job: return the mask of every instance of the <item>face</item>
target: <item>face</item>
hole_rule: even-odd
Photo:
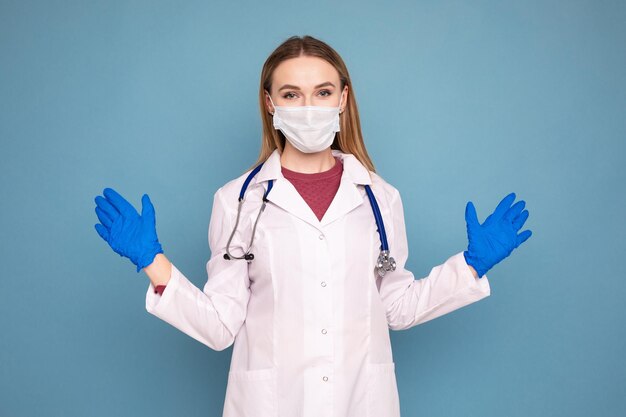
[[[308,56],[301,56],[283,61],[275,69],[272,78],[271,99],[276,106],[326,106],[337,107],[342,97],[340,113],[346,107],[348,92],[347,86],[341,92],[339,74],[331,64],[321,58]],[[274,114],[274,109],[266,93],[266,106],[269,113]]]

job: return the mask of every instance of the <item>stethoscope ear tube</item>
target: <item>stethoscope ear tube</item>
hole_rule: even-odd
[[[258,213],[254,224],[251,238],[248,247],[248,251],[242,256],[235,256],[230,253],[229,248],[234,235],[237,229],[240,217],[241,210],[244,199],[239,200],[238,204],[238,208],[236,222],[233,230],[228,240],[226,247],[226,254],[224,254],[224,259],[230,260],[233,259],[245,259],[249,263],[254,259],[254,255],[249,252],[252,247],[258,221],[260,217],[266,206],[267,200],[266,196],[268,191],[266,191],[263,200],[261,207]],[[270,185],[267,190],[271,189]]]
[[[252,247],[253,242],[257,225],[261,214],[264,210],[268,201],[267,196],[271,190],[273,185],[273,180],[269,180],[268,187],[263,196],[263,201],[260,209],[258,213],[254,224],[251,238],[248,247],[248,251],[242,256],[235,256],[230,253],[229,248],[234,235],[237,229],[244,200],[244,195],[248,185],[253,176],[259,171],[263,164],[262,162],[247,177],[241,189],[238,201],[238,207],[236,221],[235,225],[226,245],[226,252],[224,255],[224,259],[228,260],[237,259],[245,259],[249,264],[254,258],[254,254],[249,252]]]
[[[240,217],[241,210],[244,199],[240,196],[238,203],[238,207],[236,221],[235,225],[231,233],[226,246],[226,254],[224,254],[224,259],[230,260],[233,259],[245,259],[247,253],[242,256],[235,256],[230,253],[229,248],[234,235],[237,229]]]

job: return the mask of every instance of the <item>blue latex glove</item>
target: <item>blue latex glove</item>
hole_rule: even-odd
[[[106,198],[98,195],[95,199],[96,205],[95,211],[101,224],[96,224],[95,228],[98,233],[110,246],[113,250],[121,256],[129,258],[137,267],[137,272],[152,263],[156,255],[164,252],[158,240],[155,227],[155,215],[154,208],[147,194],[142,195],[142,212],[140,216],[132,205],[119,194],[111,188],[105,188],[103,193]]]
[[[530,214],[524,209],[525,203],[523,199],[511,206],[515,198],[515,193],[509,193],[498,205],[493,213],[489,215],[482,225],[479,223],[474,205],[471,201],[466,204],[465,217],[469,242],[467,250],[463,253],[467,263],[475,269],[480,278],[496,264],[509,255],[516,248],[531,236],[532,232],[529,229],[517,234]]]

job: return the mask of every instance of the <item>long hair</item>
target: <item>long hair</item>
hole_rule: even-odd
[[[286,139],[281,131],[274,129],[272,116],[267,110],[265,103],[265,91],[271,92],[271,83],[273,72],[280,63],[288,59],[295,58],[303,55],[321,58],[331,64],[338,72],[341,85],[339,91],[343,91],[346,85],[348,86],[348,101],[344,110],[340,115],[340,129],[330,147],[345,153],[353,154],[369,171],[376,172],[375,168],[368,154],[363,141],[358,110],[354,91],[346,65],[338,53],[326,43],[311,36],[306,35],[302,37],[293,36],[287,39],[272,52],[263,65],[260,81],[259,96],[259,101],[263,130],[262,145],[258,159],[250,169],[265,161],[276,148],[283,152]]]

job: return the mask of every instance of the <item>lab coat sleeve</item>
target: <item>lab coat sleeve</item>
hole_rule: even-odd
[[[208,232],[208,238],[211,256],[206,265],[208,279],[202,291],[189,281],[181,271],[172,264],[171,276],[163,295],[154,294],[154,285],[150,282],[146,297],[146,308],[148,312],[158,317],[193,338],[215,350],[224,350],[232,344],[246,317],[248,300],[250,295],[247,261],[243,260],[225,260],[223,256],[226,252],[225,248],[233,226],[236,212],[227,208],[220,188],[214,195],[212,212]],[[230,248],[231,255],[240,256],[243,252],[239,231],[234,236]]]
[[[433,267],[427,277],[415,280],[413,273],[405,268],[408,255],[408,246],[402,201],[399,193],[395,188],[390,203],[393,221],[389,242],[391,253],[396,262],[396,270],[388,272],[380,281],[379,290],[386,312],[389,327],[393,330],[403,330],[436,318],[484,298],[490,295],[490,287],[486,274],[481,278],[475,278],[465,260],[462,251],[448,258],[443,264]]]

